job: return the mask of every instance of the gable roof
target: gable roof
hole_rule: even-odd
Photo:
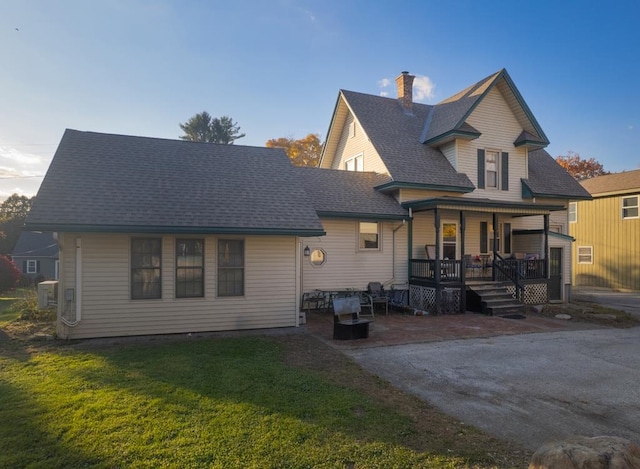
[[[529,152],[528,171],[528,179],[523,179],[523,197],[546,197],[576,199],[591,199],[590,194],[566,171],[543,149],[533,151]]]
[[[586,190],[594,196],[601,195],[615,194],[636,192],[640,192],[640,169],[624,172],[598,176],[594,178],[579,182]]]
[[[396,187],[411,185],[460,192],[471,192],[475,187],[466,175],[456,171],[441,152],[420,142],[419,137],[432,106],[416,103],[412,103],[412,113],[406,113],[395,99],[342,90],[340,94],[360,124],[389,171],[392,180],[390,184]]]
[[[400,206],[392,196],[377,191],[375,187],[390,181],[388,176],[370,172],[364,172],[298,167],[296,170],[310,197],[313,205],[319,216],[324,217],[340,217],[374,219],[403,219],[408,218],[408,212]]]
[[[323,235],[324,231],[307,194],[297,178],[284,150],[255,147],[194,142],[66,130],[26,220],[27,229],[46,231],[92,231],[115,232],[266,234],[279,234],[313,236]]]
[[[58,258],[58,247],[51,232],[38,232],[22,231],[12,253],[12,257],[45,257]]]
[[[495,87],[500,90],[523,129],[523,133],[515,139],[514,146],[526,145],[532,148],[540,148],[548,145],[549,141],[512,80],[506,70],[502,69],[434,106],[432,118],[427,120],[419,141],[430,145],[441,143],[455,136],[459,137],[476,138],[481,134],[465,121],[489,92]]]

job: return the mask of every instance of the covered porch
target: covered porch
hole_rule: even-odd
[[[462,313],[467,311],[467,291],[482,283],[500,284],[519,304],[538,304],[547,303],[550,266],[549,250],[550,212],[564,210],[563,206],[469,198],[439,197],[408,202],[402,205],[410,211],[409,240],[409,302],[414,308],[426,310],[433,314]],[[531,233],[540,233],[540,237],[525,236]]]

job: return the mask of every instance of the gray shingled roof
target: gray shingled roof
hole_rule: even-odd
[[[591,199],[589,193],[572,177],[543,149],[533,151],[529,152],[529,179],[523,179],[523,182],[533,195],[541,197],[548,196],[552,196],[576,199]]]
[[[428,105],[413,103],[411,114],[407,114],[395,99],[341,90],[342,94],[388,169],[393,181],[399,183],[419,184],[466,189],[474,189],[473,185],[466,175],[457,173],[441,152],[421,143],[419,139],[431,107]]]
[[[51,232],[35,232],[23,231],[20,236],[14,248],[12,255],[14,257],[45,257],[58,258],[58,247]]]
[[[374,190],[376,186],[389,182],[388,176],[383,175],[372,172],[362,172],[300,167],[296,169],[299,177],[303,182],[317,212],[322,216],[345,216],[378,218],[401,218],[409,216],[407,211],[401,207],[393,197]]]
[[[27,229],[47,231],[109,231],[202,232],[319,235],[324,231],[309,199],[283,150],[243,146],[202,143],[66,130],[26,221]]]
[[[594,196],[599,194],[611,192],[622,192],[626,191],[631,192],[640,192],[640,169],[613,174],[598,176],[594,178],[582,181],[581,182],[582,187],[583,187]]]

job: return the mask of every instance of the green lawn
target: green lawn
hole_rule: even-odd
[[[11,307],[16,301],[22,297],[22,291],[12,292],[0,294],[0,327],[1,327],[13,321],[20,316],[21,312],[18,310],[11,308]]]
[[[61,468],[101,467],[250,468],[387,468],[522,467],[527,455],[443,415],[361,370],[358,366],[311,336],[298,335],[278,337],[162,339],[99,346],[91,342],[79,343],[0,341],[0,467]]]

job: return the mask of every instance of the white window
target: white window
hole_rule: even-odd
[[[32,274],[37,273],[37,260],[27,260],[27,264],[26,273],[28,274]]]
[[[622,219],[630,219],[639,218],[638,203],[638,196],[634,196],[630,197],[622,197]]]
[[[359,222],[359,250],[379,250],[380,244],[379,227],[379,223],[375,222]]]
[[[349,137],[351,138],[355,137],[356,131],[356,129],[355,122],[351,122],[349,125]]]
[[[218,297],[244,296],[245,262],[245,245],[244,240],[238,239],[218,239],[218,256],[217,260],[218,272]]]
[[[577,246],[577,264],[593,264],[593,246]]]
[[[569,222],[572,223],[576,223],[577,221],[577,203],[575,202],[570,202],[568,208],[568,214]]]
[[[358,171],[362,172],[363,170],[363,155],[361,154],[354,157],[350,158],[345,161],[345,169],[349,171]]]
[[[488,150],[485,153],[485,161],[486,183],[486,187],[496,189],[498,188],[498,177],[499,157],[500,153],[498,151]]]

